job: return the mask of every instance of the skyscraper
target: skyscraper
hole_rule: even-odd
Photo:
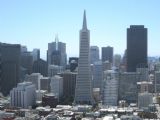
[[[66,50],[66,44],[62,42],[59,42],[58,38],[56,35],[55,42],[49,43],[48,44],[48,51],[47,55],[48,53],[47,58],[47,60],[49,65],[52,64],[60,66],[64,66],[65,68],[66,64],[67,59],[66,61],[67,57]]]
[[[32,72],[33,62],[33,58],[32,53],[27,51],[28,52],[21,52],[21,66],[27,70],[27,74],[31,74]]]
[[[83,23],[83,25],[81,30],[80,31],[80,50],[78,66],[78,72],[76,84],[75,95],[75,103],[80,104],[93,104],[94,101],[92,95],[92,88],[91,77],[90,60],[90,53],[89,55],[90,49],[90,32],[87,28],[86,14],[84,10]]]
[[[33,57],[33,61],[36,61],[40,59],[40,49],[33,49],[32,53],[31,53]]]
[[[113,63],[113,47],[108,46],[106,47],[102,47],[102,60],[103,62],[108,61],[111,63]]]
[[[90,63],[93,64],[95,64],[93,63],[99,61],[99,50],[98,46],[91,46],[90,49]]]
[[[20,53],[21,49],[20,45],[16,44],[12,44],[0,43],[0,92],[2,92],[5,96],[9,94],[10,90],[17,85],[18,82],[20,82]]]
[[[127,71],[130,72],[135,72],[137,67],[140,66],[147,67],[147,28],[143,28],[145,27],[142,25],[131,25],[130,28],[127,29]]]

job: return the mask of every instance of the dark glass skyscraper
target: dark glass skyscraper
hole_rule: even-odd
[[[143,66],[141,67],[147,67],[147,28],[143,28],[145,27],[142,25],[131,25],[130,28],[127,29],[127,71],[130,72],[135,72],[137,67]]]
[[[20,82],[20,53],[21,49],[20,45],[16,44],[10,44],[0,43],[0,92],[2,92],[5,96],[9,94],[10,90],[17,85],[18,82]]]
[[[108,61],[112,63],[113,63],[113,47],[108,46],[106,47],[102,47],[102,60],[103,62]]]

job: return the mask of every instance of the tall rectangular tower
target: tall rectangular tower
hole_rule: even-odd
[[[60,66],[62,66],[66,67],[67,56],[66,51],[66,43],[60,42],[59,41],[58,36],[56,36],[55,41],[56,42],[48,43],[48,50],[47,57],[48,65],[52,64]]]
[[[106,47],[102,47],[102,60],[103,62],[108,61],[111,63],[113,63],[113,47],[108,46]]]
[[[79,55],[78,72],[76,84],[75,95],[75,103],[80,104],[93,104],[94,101],[92,97],[92,88],[91,77],[90,60],[90,53],[89,55],[90,49],[90,32],[87,28],[86,17],[85,10],[84,12],[83,23],[82,30],[80,30],[80,51]]]
[[[12,44],[0,43],[0,92],[3,93],[4,96],[7,96],[12,88],[16,86],[19,81],[20,83],[20,54],[21,48],[19,44]]]
[[[147,67],[147,28],[143,28],[145,27],[142,25],[131,25],[130,28],[127,29],[127,71],[130,72],[136,72],[136,68],[139,67]]]

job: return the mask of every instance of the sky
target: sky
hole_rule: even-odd
[[[90,30],[90,45],[97,45],[101,51],[101,47],[110,46],[114,47],[114,54],[119,54],[123,55],[124,51],[126,48],[126,29],[131,25],[144,25],[148,30],[148,56],[160,56],[160,46],[159,42],[160,38],[160,0],[0,0],[0,42],[6,43],[26,45],[30,52],[34,48],[39,48],[41,51],[41,57],[46,60],[46,51],[48,47],[48,43],[53,42],[57,33],[60,41],[66,43],[67,56],[70,57],[79,55],[79,31],[82,27],[83,13],[84,9],[86,10],[87,22],[88,29]]]

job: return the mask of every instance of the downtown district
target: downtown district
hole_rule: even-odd
[[[156,119],[160,119],[160,73],[160,62],[158,58],[149,58],[147,54],[147,29],[142,25],[131,25],[127,30],[127,47],[123,56],[117,54],[113,55],[113,47],[108,46],[106,47],[102,47],[101,59],[100,60],[98,46],[90,46],[90,32],[87,26],[86,12],[84,12],[82,29],[80,31],[80,42],[79,48],[80,52],[79,57],[70,57],[68,64],[67,61],[66,44],[58,40],[58,36],[55,37],[55,41],[51,43],[48,43],[47,57],[47,61],[40,58],[40,50],[35,48],[32,52],[27,51],[27,47],[16,44],[0,43],[0,92],[2,93],[0,96],[0,120],[82,120],[122,120],[129,120]]]

